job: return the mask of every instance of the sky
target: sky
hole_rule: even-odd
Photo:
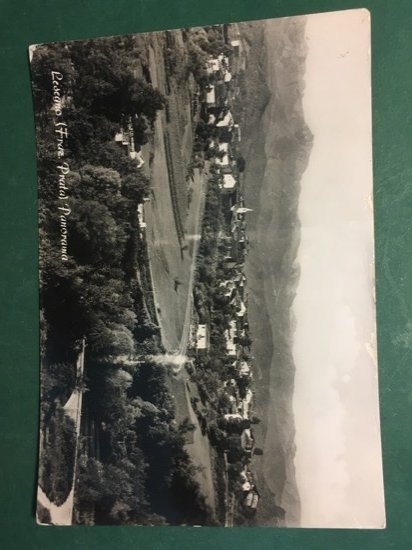
[[[294,404],[297,450],[295,460],[297,482],[302,504],[302,526],[384,527],[384,515],[378,405],[373,282],[373,219],[371,207],[372,175],[370,82],[370,27],[369,14],[365,9],[308,16],[306,31],[308,49],[305,92],[303,102],[306,122],[314,135],[314,143],[308,167],[303,176],[299,214],[301,221],[301,242],[298,257],[301,268],[301,276],[293,309],[297,319],[294,347],[296,370]]]

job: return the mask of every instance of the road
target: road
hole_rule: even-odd
[[[75,424],[76,436],[75,458],[73,471],[72,488],[65,502],[59,506],[51,502],[40,486],[37,489],[37,501],[45,508],[49,511],[52,525],[71,525],[74,504],[75,478],[77,467],[78,444],[80,433],[82,402],[83,395],[82,388],[84,369],[85,345],[85,338],[82,341],[82,348],[79,354],[76,364],[76,387],[64,406],[65,414],[71,418]]]
[[[185,229],[186,235],[193,239],[192,262],[191,260],[188,288],[187,299],[183,329],[180,343],[177,352],[183,355],[185,355],[189,339],[193,304],[193,289],[196,270],[196,261],[201,235],[202,222],[206,196],[205,189],[206,186],[203,180],[206,176],[197,169],[195,171],[194,183],[199,187],[199,192],[193,194],[192,201],[197,201],[193,206],[193,210],[195,214],[193,217],[188,216],[187,224]]]

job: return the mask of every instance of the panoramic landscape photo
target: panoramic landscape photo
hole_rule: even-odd
[[[37,513],[38,523],[60,525],[155,525],[380,527],[384,521],[374,334],[372,211],[367,200],[372,190],[370,125],[369,18],[364,9],[346,12],[212,26],[31,46],[30,56],[36,127],[39,195],[41,400]]]

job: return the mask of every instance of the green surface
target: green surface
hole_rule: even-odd
[[[410,27],[412,22],[412,2],[405,0],[374,0],[362,2],[339,0],[207,0],[96,0],[84,1],[40,0],[36,2],[0,0],[1,27],[0,36],[1,97],[0,155],[1,163],[0,210],[1,281],[0,292],[0,351],[2,376],[0,390],[0,544],[2,549],[115,549],[119,548],[184,549],[219,548],[344,549],[406,549],[411,547],[412,515],[412,431],[411,427],[412,385],[412,321],[410,317],[412,297],[412,119],[410,104],[412,77],[412,43]],[[36,526],[33,514],[36,468],[38,416],[38,338],[36,176],[34,131],[27,49],[28,44],[132,32],[344,9],[352,7],[368,7],[372,13],[373,91],[377,290],[382,430],[388,527],[384,531],[264,529],[98,527],[50,528]]]

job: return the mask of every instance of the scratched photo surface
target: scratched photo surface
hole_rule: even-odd
[[[370,17],[366,9],[31,46],[29,50],[36,121],[39,196],[41,399],[37,512],[38,523],[58,525],[177,525],[378,528],[385,526],[379,419],[374,292],[370,48]]]

